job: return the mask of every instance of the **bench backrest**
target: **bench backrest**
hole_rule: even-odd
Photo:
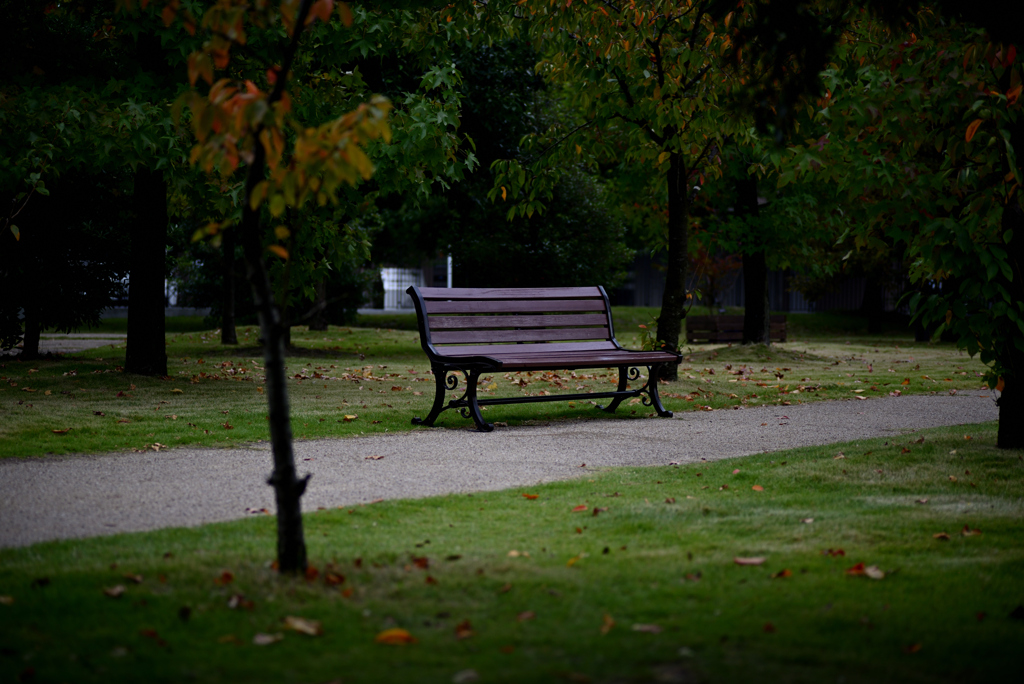
[[[426,350],[432,347],[441,353],[484,353],[490,345],[512,343],[533,344],[542,349],[553,350],[551,344],[562,350],[592,350],[616,348],[607,295],[602,287],[544,288],[418,288],[414,286],[406,290],[416,305],[420,323],[422,344]]]

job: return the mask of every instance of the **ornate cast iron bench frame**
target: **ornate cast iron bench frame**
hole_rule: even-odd
[[[604,411],[613,412],[626,398],[641,397],[644,405],[653,407],[660,417],[673,417],[663,406],[658,393],[658,379],[664,366],[682,361],[679,354],[662,351],[636,351],[624,349],[615,338],[609,301],[603,287],[487,289],[461,288],[419,288],[414,286],[407,289],[416,307],[422,348],[430,360],[436,386],[433,406],[426,418],[412,418],[413,424],[431,426],[443,411],[456,408],[464,418],[472,418],[480,431],[490,432],[494,425],[484,422],[480,406],[571,400],[612,399]],[[618,385],[615,391],[553,395],[478,399],[477,386],[481,375],[503,371],[536,371],[618,367]],[[458,390],[459,380],[455,372],[461,373],[466,384],[460,397],[446,401],[446,392]],[[640,366],[647,367],[647,382],[638,389],[627,389],[627,384],[641,379]]]

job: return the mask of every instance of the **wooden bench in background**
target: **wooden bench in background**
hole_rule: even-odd
[[[658,379],[663,366],[681,361],[680,355],[672,352],[626,350],[615,340],[609,301],[603,287],[486,289],[460,288],[419,288],[414,286],[407,289],[416,307],[422,347],[430,360],[436,383],[435,401],[427,418],[413,418],[414,424],[431,426],[443,410],[458,409],[464,418],[472,417],[480,431],[491,431],[494,427],[483,420],[479,406],[491,405],[606,398],[612,400],[604,410],[612,413],[625,398],[638,397],[665,418],[673,415],[663,407],[658,394]],[[615,391],[478,399],[477,388],[481,375],[503,371],[565,370],[618,367],[618,385]],[[466,385],[460,398],[445,401],[447,392],[458,389],[459,380],[454,371],[462,373]],[[642,378],[638,366],[647,366],[647,382],[639,389],[627,389],[627,383]]]
[[[696,343],[719,343],[738,342],[742,341],[744,320],[742,315],[698,316],[689,315],[685,320],[687,342],[691,344]],[[770,315],[770,340],[778,342],[786,342],[787,336],[785,315]]]

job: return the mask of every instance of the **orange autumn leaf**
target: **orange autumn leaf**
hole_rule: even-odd
[[[455,628],[455,635],[458,640],[468,639],[474,635],[470,622],[468,619],[459,623]]]
[[[978,129],[981,125],[983,123],[981,119],[976,119],[969,125],[966,131],[965,140],[969,143],[975,135]]]
[[[522,496],[527,499],[529,500],[533,500],[537,499],[539,495],[535,494],[523,493]]]
[[[233,573],[229,571],[224,571],[214,580],[215,584],[223,586],[232,583],[234,579]]]
[[[905,386],[910,384],[910,380],[909,378],[905,378],[901,383],[901,385]]]
[[[753,485],[751,490],[758,491],[764,491],[764,487],[760,485]]]
[[[791,570],[787,568],[773,574],[771,575],[771,579],[788,578],[792,576]]]
[[[854,566],[846,570],[846,574],[854,576],[859,576],[865,574],[865,567],[863,562],[859,562]]]
[[[417,639],[411,635],[410,631],[400,628],[392,628],[380,632],[375,638],[376,643],[391,645],[404,645],[412,643],[417,643]]]
[[[588,510],[588,506],[586,505],[578,505],[572,509],[572,512],[580,512]]]
[[[1001,392],[1003,391],[1005,386],[1003,377],[1001,375],[997,381],[996,385],[995,390]],[[1018,87],[1018,91],[1021,89]]]
[[[270,245],[267,249],[282,259],[287,261],[289,258],[289,254],[286,248],[282,246],[278,245]]]

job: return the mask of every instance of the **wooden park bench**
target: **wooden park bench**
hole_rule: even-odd
[[[743,339],[744,316],[740,315],[700,316],[689,315],[685,318],[686,330],[686,336],[688,344],[701,343],[716,343],[739,342]],[[770,340],[780,342],[786,342],[786,315],[770,315]]]
[[[612,399],[604,411],[612,412],[626,398],[641,397],[644,405],[653,407],[662,418],[674,415],[663,407],[658,394],[658,379],[663,366],[680,363],[680,355],[672,352],[625,350],[615,339],[609,301],[603,287],[488,289],[458,288],[419,288],[414,286],[407,289],[416,307],[422,348],[430,360],[436,383],[434,403],[426,418],[413,418],[413,424],[431,426],[443,410],[458,409],[464,418],[472,417],[479,431],[493,431],[493,425],[484,421],[479,407],[492,405],[587,399]],[[618,367],[618,385],[615,391],[479,399],[476,391],[481,375],[503,371],[536,371]],[[446,392],[458,389],[457,371],[464,376],[465,386],[461,397],[446,401]],[[648,367],[646,384],[637,389],[627,389],[627,384],[641,379],[638,366]]]

